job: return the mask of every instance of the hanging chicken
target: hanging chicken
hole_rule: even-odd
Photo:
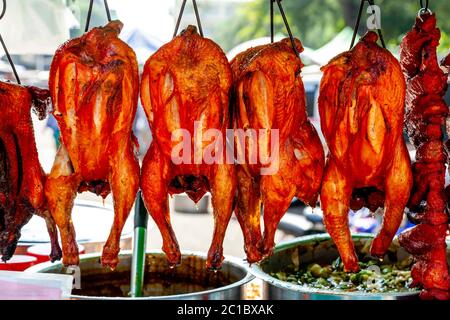
[[[136,57],[132,49],[118,38],[123,23],[114,20],[103,27],[93,29],[79,38],[71,40],[58,49],[51,66],[49,86],[54,107],[53,113],[59,124],[62,140],[52,170],[46,183],[45,190],[51,212],[60,230],[63,248],[63,264],[68,265],[76,265],[79,261],[75,232],[71,218],[71,212],[77,192],[90,191],[105,198],[111,191],[113,196],[115,216],[109,237],[103,249],[102,264],[114,268],[118,262],[120,235],[134,201],[139,185],[139,164],[134,153],[137,143],[132,131],[132,125],[137,107],[139,87],[139,77]]]
[[[45,116],[50,92],[33,87],[27,87],[0,81],[0,114],[1,118],[0,125],[0,255],[3,261],[9,260],[15,251],[22,227],[29,221],[33,214],[41,215],[46,221],[52,248],[50,255],[52,261],[59,260],[61,256],[61,250],[58,243],[58,237],[55,223],[46,208],[44,192],[45,175],[39,162],[35,141],[34,132],[31,116],[32,107],[41,116]]]
[[[447,75],[440,69],[437,58],[436,49],[439,44],[440,32],[436,25],[436,18],[434,14],[426,13],[421,13],[416,19],[415,25],[411,31],[407,33],[401,44],[400,51],[401,63],[407,84],[406,97],[406,126],[411,142],[417,149],[415,162],[413,166],[414,185],[409,205],[414,222],[419,224],[415,227],[408,230],[400,236],[400,243],[416,258],[412,269],[413,285],[420,285],[425,289],[421,294],[422,298],[448,299],[450,284],[446,254],[446,245],[445,241],[448,224],[448,216],[446,211],[445,182],[445,166],[447,155],[444,148],[442,127],[448,114],[448,107],[443,98],[447,88]]]
[[[346,271],[356,272],[359,268],[348,224],[348,215],[350,204],[355,209],[364,205],[373,209],[384,204],[385,209],[382,227],[371,247],[371,254],[375,256],[383,256],[390,244],[402,220],[404,209],[409,197],[412,181],[410,158],[402,135],[404,111],[405,83],[399,63],[390,52],[376,45],[378,37],[375,32],[368,32],[352,50],[345,52],[334,58],[322,69],[324,73],[320,88],[319,107],[322,130],[329,148],[329,152],[320,197],[326,227],[338,249]]]
[[[145,205],[158,226],[163,238],[163,249],[167,256],[170,264],[174,265],[180,262],[180,251],[175,235],[170,223],[168,194],[186,193],[194,202],[198,202],[207,191],[211,192],[215,223],[212,243],[208,253],[207,266],[214,269],[219,268],[223,260],[222,245],[231,214],[236,182],[233,163],[226,160],[224,155],[226,147],[225,131],[230,125],[228,110],[230,88],[232,84],[232,77],[230,67],[225,55],[218,45],[208,39],[201,37],[193,26],[189,26],[186,30],[158,50],[145,64],[141,85],[141,98],[154,138],[143,162],[141,185]],[[214,139],[206,137],[214,129]]]
[[[252,48],[240,54],[231,62],[234,78],[234,99],[233,104],[234,126],[237,132],[249,134],[254,129],[254,139],[243,140],[236,134],[238,194],[235,211],[244,234],[246,255],[249,262],[256,262],[272,253],[274,245],[274,237],[279,222],[289,207],[293,197],[297,197],[306,203],[315,206],[320,187],[324,163],[324,155],[322,144],[316,131],[308,119],[306,111],[306,97],[300,73],[303,65],[293,48],[289,39],[285,39],[279,42]],[[264,237],[262,238],[260,226],[261,204],[264,209]],[[294,40],[299,53],[303,50],[300,40]],[[239,152],[244,156],[239,163]]]

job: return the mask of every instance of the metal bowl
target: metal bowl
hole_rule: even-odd
[[[181,264],[173,269],[169,267],[165,255],[161,252],[148,252],[146,256],[146,272],[144,282],[144,297],[135,299],[147,300],[151,299],[178,300],[182,299],[191,300],[220,300],[243,299],[244,295],[245,285],[254,278],[248,271],[247,267],[242,260],[230,257],[225,258],[222,269],[216,272],[206,270],[205,265],[206,258],[204,254],[192,252],[183,252]],[[74,289],[68,298],[73,299],[92,300],[131,299],[128,294],[130,289],[131,252],[123,252],[119,255],[120,261],[115,271],[103,268],[100,263],[100,254],[88,254],[80,256],[80,269],[81,289]],[[73,273],[60,263],[53,263],[48,262],[31,267],[25,272],[40,273],[54,273],[58,274]]]
[[[250,269],[251,273],[265,282],[263,298],[273,300],[393,300],[418,299],[419,290],[413,290],[405,292],[374,293],[358,292],[350,292],[342,290],[329,290],[312,288],[305,285],[299,285],[279,280],[269,275],[272,272],[276,272],[281,271],[288,266],[294,264],[301,264],[314,262],[331,264],[339,255],[337,249],[328,234],[316,235],[301,237],[282,244],[276,247],[273,255],[257,264],[253,264]],[[356,251],[360,250],[367,241],[373,240],[373,234],[355,234],[352,235]],[[399,256],[406,259],[410,256],[404,249],[399,246],[395,239],[391,247]]]

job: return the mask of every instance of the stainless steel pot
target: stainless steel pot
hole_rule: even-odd
[[[149,252],[146,256],[146,272],[144,282],[144,297],[135,299],[147,300],[152,299],[175,300],[220,300],[243,299],[246,284],[254,278],[248,271],[247,267],[242,260],[230,257],[225,258],[222,269],[216,272],[206,270],[205,265],[206,258],[202,253],[188,252],[183,252],[181,264],[174,268],[169,268],[165,255],[160,252]],[[100,254],[89,254],[80,256],[81,290],[74,289],[68,298],[73,299],[91,300],[120,299],[131,299],[128,295],[130,287],[131,252],[124,252],[120,255],[120,261],[115,271],[103,268],[99,262]],[[60,263],[44,263],[29,268],[25,272],[40,273],[52,273],[63,274],[69,271]]]
[[[301,237],[277,246],[273,255],[258,264],[253,264],[250,269],[251,274],[265,281],[263,296],[265,299],[276,300],[393,300],[418,299],[419,290],[404,292],[380,293],[350,292],[341,290],[328,290],[312,288],[304,285],[299,285],[279,280],[269,275],[270,272],[275,272],[282,271],[285,267],[293,264],[317,262],[320,263],[330,263],[338,257],[338,252],[333,242],[328,234],[316,235]],[[373,235],[369,234],[354,234],[353,238],[357,252],[361,249],[364,243],[373,239]],[[409,257],[408,253],[394,241],[392,247],[401,256],[405,258]]]

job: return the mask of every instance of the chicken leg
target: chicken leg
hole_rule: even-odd
[[[75,231],[71,217],[71,213],[78,187],[81,181],[80,177],[75,173],[66,148],[62,143],[56,155],[55,161],[50,174],[46,181],[45,190],[46,195],[50,212],[58,227],[60,232],[61,240],[63,244],[63,265],[79,265],[79,253],[77,244]]]
[[[225,233],[233,211],[233,201],[235,196],[236,184],[235,172],[233,164],[216,164],[211,169],[211,174],[208,180],[210,184],[214,219],[214,230],[212,242],[208,254],[207,268],[212,269],[218,269],[222,265],[223,257],[223,244]]]
[[[163,238],[163,250],[166,255],[170,265],[176,265],[180,263],[181,255],[177,239],[170,223],[170,216],[168,196],[168,187],[170,179],[170,165],[169,161],[161,152],[157,144],[152,143],[149,150],[146,155],[143,162],[141,181],[142,186],[150,186],[142,188],[142,194],[145,205],[156,224]]]

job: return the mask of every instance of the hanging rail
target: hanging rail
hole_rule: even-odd
[[[174,39],[177,35],[178,31],[181,21],[184,11],[187,0],[183,0],[179,14],[177,20],[173,37]],[[194,10],[200,35],[203,37],[204,36],[202,27],[199,13],[197,5],[196,0],[192,0]]]
[[[355,25],[351,43],[350,47],[350,51],[353,48],[356,38],[357,33],[359,28],[360,22],[365,1],[369,2],[369,6],[373,6],[375,1],[371,0],[361,0],[357,18]],[[382,33],[381,29],[379,28],[378,27],[377,31],[381,42],[384,49],[385,48],[386,50],[386,47]],[[373,10],[372,13],[376,13]]]
[[[13,61],[10,55],[2,36],[0,35],[0,41],[6,55],[8,61],[11,67],[15,77],[18,84],[21,84],[21,82],[18,74]],[[0,16],[0,20],[3,18],[6,12],[6,0],[3,0],[3,7]]]
[[[270,23],[271,39],[271,43],[275,42],[274,41],[274,3],[276,2],[278,7],[290,39],[292,47],[297,56],[299,56],[299,53],[295,44],[294,38],[291,31],[290,27],[285,14],[283,7],[281,3],[282,0],[269,0],[270,2]]]
[[[87,19],[86,22],[85,31],[86,33],[89,29],[90,21],[91,19],[93,6],[94,0],[90,0],[88,11]],[[108,21],[109,22],[111,22],[111,15],[107,0],[103,0]]]

